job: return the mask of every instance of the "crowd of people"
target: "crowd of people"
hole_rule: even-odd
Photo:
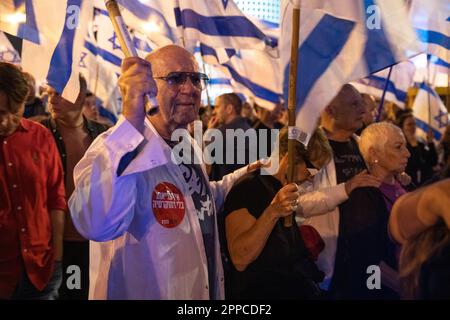
[[[377,122],[377,104],[372,96],[360,93],[350,84],[344,85],[322,114],[319,125],[306,145],[294,141],[294,180],[288,181],[288,135],[286,112],[281,103],[271,110],[244,102],[234,93],[225,93],[216,98],[212,107],[199,105],[208,77],[201,72],[193,55],[181,47],[170,45],[153,52],[144,59],[124,58],[119,84],[122,96],[122,113],[116,123],[101,116],[96,96],[87,90],[86,80],[80,75],[80,91],[75,103],[66,100],[53,88],[47,86],[36,96],[36,83],[31,75],[8,63],[0,62],[0,299],[181,299],[426,299],[450,298],[450,125],[438,143],[430,132],[425,142],[417,137],[414,115],[411,110],[400,110],[395,119]],[[224,138],[223,148],[215,153],[234,154],[230,162],[203,163],[203,148],[192,136],[188,140],[189,150],[178,155],[183,161],[172,161],[178,142],[171,138],[177,129],[188,129],[195,120],[201,120],[205,129],[217,129]],[[225,134],[229,130],[256,133],[258,158],[270,156],[270,161],[253,161],[249,155],[255,141],[246,140],[242,146]],[[159,111],[148,116],[144,96],[149,93],[156,96]],[[276,159],[279,166],[270,175],[262,172]],[[295,222],[289,226],[283,222],[291,215]],[[267,134],[267,130],[277,130],[278,136]],[[74,280],[73,266],[80,276]]]

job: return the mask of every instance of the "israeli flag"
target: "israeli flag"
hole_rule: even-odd
[[[440,58],[450,64],[450,2],[445,0],[413,0],[411,8],[411,16],[414,27],[418,35],[421,45],[422,50],[434,55]]]
[[[414,84],[414,76],[416,69],[414,65],[411,61],[405,61],[393,66],[389,82],[388,80],[389,68],[373,74],[367,77],[350,83],[361,93],[364,93],[372,95],[377,98],[381,99],[385,88],[386,88],[385,100],[392,102],[404,110],[408,88]]]
[[[281,78],[278,60],[272,57],[266,52],[258,50],[248,50],[244,49],[240,50],[228,49],[215,49],[204,44],[200,44],[200,50],[204,61],[221,69],[223,73],[227,75],[234,92],[242,94],[248,98],[252,98],[252,100],[262,107],[270,110],[274,108],[276,104],[280,102],[282,92],[281,89]]]
[[[21,63],[20,55],[12,45],[9,40],[4,33],[0,31],[0,61],[7,62],[18,65],[22,64]]]
[[[95,39],[89,31],[89,34],[85,41],[85,45],[82,51],[79,63],[80,72],[83,74],[87,81],[88,90],[94,94],[99,100],[98,108],[109,115],[108,118],[116,121],[122,110],[121,97],[118,85],[118,76],[111,67],[111,65],[99,56],[99,51]]]
[[[119,0],[118,2],[122,7],[121,13],[122,13],[124,20],[131,29],[136,30],[145,35],[147,40],[151,41],[156,47],[160,47],[175,43],[183,46],[182,34],[177,22],[179,11],[178,0]],[[95,1],[104,2],[97,0]]]
[[[413,105],[413,112],[415,117],[418,130],[417,134],[425,140],[430,127],[432,129],[434,141],[439,142],[446,128],[446,126],[450,124],[449,119],[449,114],[445,106],[436,91],[424,82],[420,86]]]
[[[119,40],[111,22],[108,13],[104,7],[95,7],[94,12],[95,15],[93,28],[96,30],[96,48],[98,57],[104,61],[110,68],[113,71],[117,74],[121,74],[121,63],[124,55],[120,45]],[[153,44],[147,41],[146,37],[138,32],[133,30],[130,34],[131,35],[139,56],[143,59],[150,51],[151,53]],[[89,39],[85,45],[91,45]]]
[[[416,36],[409,22],[406,5],[401,1],[377,0],[343,0],[339,1],[314,0],[302,2],[300,35],[299,58],[297,77],[296,125],[303,133],[299,140],[306,144],[311,134],[315,129],[320,114],[336,95],[343,85],[353,80],[360,79],[394,64],[400,61],[407,60],[410,55],[418,50]],[[291,1],[283,0],[281,11],[283,13],[281,27],[282,32],[280,41],[281,65],[283,76],[283,90],[286,102],[288,92],[293,5]]]
[[[35,10],[36,22],[41,35],[43,39],[40,45],[24,40],[22,51],[22,65],[24,69],[32,74],[38,82],[46,82],[68,100],[74,103],[79,93],[79,63],[87,30],[88,23],[92,18],[92,2],[88,0],[63,0],[59,1],[41,0],[34,0],[33,5]]]
[[[429,61],[431,69],[430,72],[431,73],[435,75],[438,73],[446,74],[448,76],[450,73],[450,63],[447,62],[440,58],[436,56],[431,55],[427,55],[427,60]]]
[[[34,0],[2,0],[0,3],[0,30],[23,39],[36,43],[40,43],[39,30],[37,26],[34,7]]]
[[[179,0],[179,7],[176,14],[177,21],[177,25],[182,28],[183,34],[183,40],[185,48],[194,48],[197,41],[214,48],[223,48],[269,50],[275,57],[277,44],[272,37],[266,35],[249,19],[244,15],[232,0],[208,0],[206,6],[204,2],[196,0]]]

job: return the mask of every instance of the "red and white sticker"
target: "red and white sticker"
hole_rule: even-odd
[[[152,210],[155,217],[159,224],[167,228],[173,228],[179,225],[182,221],[184,217],[185,213],[185,201],[183,196],[180,190],[174,185],[167,182],[163,182],[158,184],[155,188],[152,193]]]

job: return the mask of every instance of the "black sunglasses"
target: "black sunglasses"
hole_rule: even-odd
[[[206,74],[202,73],[192,72],[170,72],[167,76],[163,77],[154,77],[154,79],[160,79],[166,81],[169,85],[176,86],[180,86],[185,84],[188,77],[189,77],[192,84],[197,88],[201,90],[205,89],[206,85],[209,80],[209,78]]]

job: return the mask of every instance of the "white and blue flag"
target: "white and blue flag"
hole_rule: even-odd
[[[79,63],[87,30],[88,23],[92,18],[92,2],[89,0],[62,0],[58,1],[42,0],[34,0],[33,3],[37,25],[42,40],[40,45],[24,40],[22,51],[22,65],[24,70],[30,72],[35,77],[38,82],[46,82],[58,92],[67,100],[74,102],[79,94]]]
[[[95,17],[94,20],[94,26],[96,38],[96,48],[98,57],[108,64],[111,70],[120,76],[121,70],[121,62],[124,57],[119,41],[109,17],[108,13],[103,5],[102,7],[95,7],[94,12]],[[145,58],[148,53],[152,51],[152,44],[142,35],[137,30],[130,33],[138,53],[141,58]],[[92,46],[92,41],[87,40],[86,46]]]
[[[312,0],[302,2],[301,17],[299,55],[297,74],[296,125],[303,133],[301,140],[305,143],[309,140],[309,136],[315,129],[321,113],[339,91],[342,86],[350,81],[360,79],[394,64],[400,61],[407,60],[411,53],[417,50],[417,37],[411,26],[407,13],[407,9],[403,1],[379,0],[344,0],[338,1]],[[283,85],[283,91],[287,100],[289,72],[293,6],[291,1],[283,0],[281,9],[282,15],[280,47],[282,72],[284,76]]]
[[[267,35],[259,28],[247,17],[246,17],[232,0],[208,0],[206,6],[204,2],[196,0],[179,0],[179,6],[177,14],[176,12],[177,25],[182,28],[184,46],[188,49],[192,47],[192,51],[198,41],[210,47],[217,48],[250,49],[263,50],[267,50],[275,56],[277,52],[276,48],[277,44],[271,36]]]
[[[40,43],[39,29],[38,29],[35,15],[34,2],[33,0],[2,0],[0,3],[0,30],[23,39],[36,43]]]
[[[417,134],[425,140],[430,127],[432,131],[434,139],[436,142],[440,141],[442,135],[449,124],[449,114],[445,106],[436,91],[424,82],[420,86],[416,97],[414,101],[413,108],[414,117],[416,118]]]
[[[377,98],[381,99],[384,91],[386,88],[385,100],[392,102],[404,110],[408,88],[414,84],[414,76],[416,68],[411,61],[406,61],[392,66],[392,72],[388,81],[389,68],[373,74],[367,77],[350,83],[360,92],[372,95]]]
[[[18,65],[20,65],[21,61],[19,53],[18,53],[4,33],[0,31],[0,61],[7,62]]]
[[[280,102],[282,92],[281,89],[281,75],[279,71],[279,66],[278,59],[272,57],[266,52],[258,50],[243,49],[239,50],[229,49],[215,49],[204,44],[200,44],[200,51],[204,61],[211,65],[221,68],[222,72],[230,79],[230,83],[235,93],[240,93],[255,102],[262,107],[268,109],[273,109],[276,104]]]
[[[446,0],[413,0],[411,7],[411,16],[414,27],[418,35],[421,45],[422,50],[438,57],[450,64],[450,2]]]
[[[181,31],[177,23],[179,12],[178,0],[119,0],[118,2],[122,7],[121,13],[125,21],[129,27],[140,32],[141,34],[146,35],[146,39],[152,42],[156,47],[160,47],[175,43],[181,45],[183,44],[181,39],[182,37]]]
[[[108,118],[115,120],[121,112],[121,98],[118,86],[118,76],[109,63],[99,56],[99,49],[97,46],[96,41],[91,32],[89,35],[85,41],[85,46],[82,51],[79,63],[80,72],[83,74],[87,81],[88,90],[94,94],[99,100],[98,108],[111,115]]]

